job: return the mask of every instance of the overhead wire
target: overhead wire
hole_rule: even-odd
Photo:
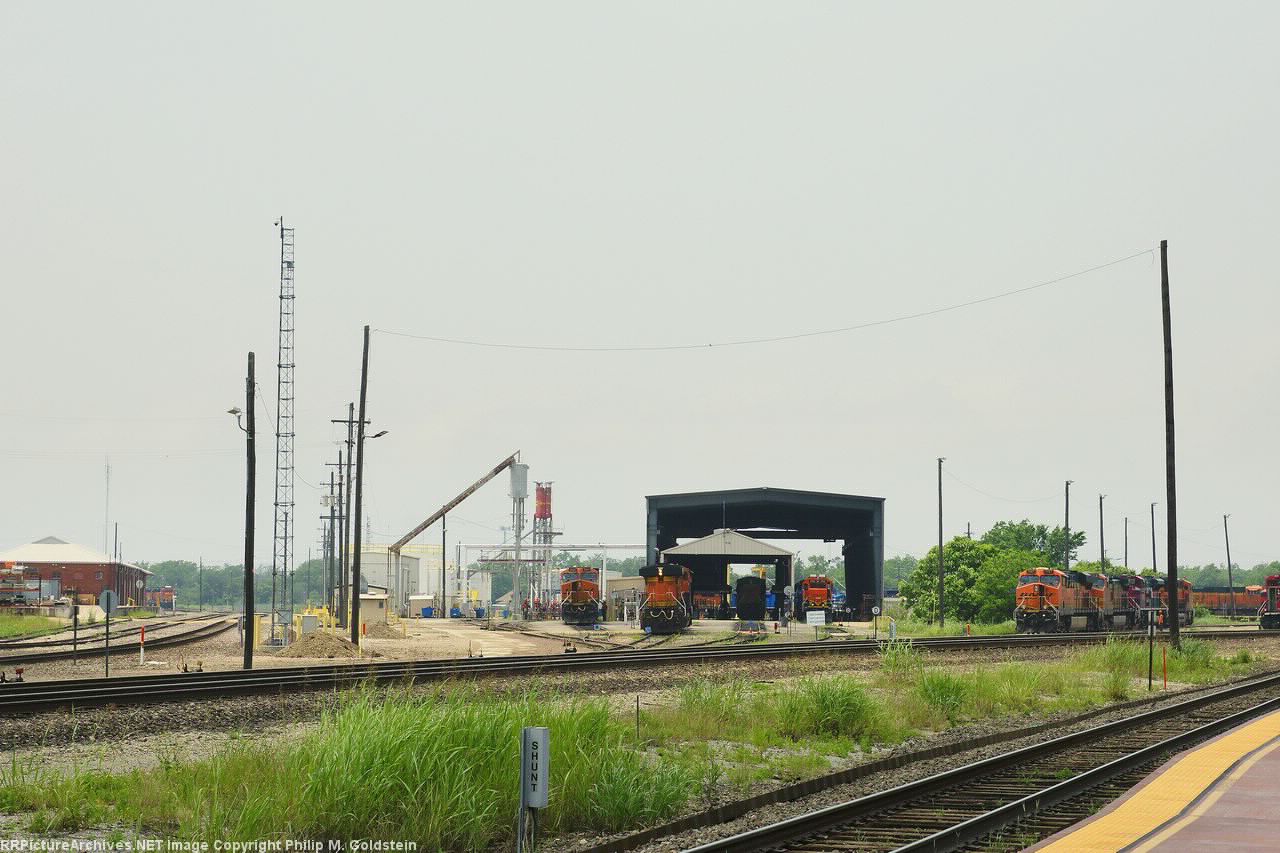
[[[1054,278],[1011,290],[941,307],[841,327],[755,338],[702,343],[606,346],[577,346],[509,343],[428,335],[378,328],[372,330],[380,334],[447,344],[500,349],[567,352],[642,352],[673,351],[758,345],[840,334],[923,318],[966,308],[1048,287],[1154,253],[1155,248],[1148,248],[1122,257]]]
[[[1019,498],[1011,498],[993,494],[985,491],[965,481],[957,476],[948,469],[944,469],[944,474],[951,479],[971,490],[992,499],[1012,503],[1038,503],[1056,499],[1061,496],[1057,494],[1044,497],[1027,499]]]

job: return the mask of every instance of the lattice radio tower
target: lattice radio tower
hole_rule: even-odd
[[[272,614],[277,613],[287,601],[288,580],[293,560],[293,544],[289,520],[294,514],[294,402],[295,335],[294,242],[294,229],[284,227],[282,217],[275,223],[279,230],[281,246],[278,339],[278,367],[276,435],[276,465],[272,577]],[[288,601],[288,609],[292,610],[292,602]]]

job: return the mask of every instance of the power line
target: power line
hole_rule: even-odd
[[[1052,279],[996,294],[946,306],[843,327],[759,338],[692,344],[601,346],[577,346],[518,344],[423,335],[384,329],[372,330],[380,334],[448,344],[501,349],[572,352],[619,352],[692,350],[719,347],[744,346],[774,343],[839,334],[933,316],[1021,294],[1060,283],[1117,265],[1142,256],[1152,254],[1155,249],[1146,249],[1123,257]]]
[[[997,495],[987,492],[961,479],[953,474],[949,469],[944,472],[946,476],[952,479],[971,490],[992,499],[1012,503],[1038,503],[1056,499],[1058,495],[1052,495],[1044,497],[1030,499],[1010,498]]]

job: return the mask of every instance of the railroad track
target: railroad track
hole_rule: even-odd
[[[1280,675],[1271,675],[1010,752],[897,787],[692,848],[688,853],[746,853],[750,851],[848,851],[915,853],[971,849],[1018,850],[1088,816],[1126,790],[1174,754],[1269,711],[1280,710]]]
[[[790,643],[711,645],[640,650],[618,650],[573,654],[348,663],[301,667],[274,667],[261,669],[119,677],[114,679],[56,680],[6,685],[0,689],[0,712],[29,713],[83,705],[128,704],[209,698],[234,694],[264,694],[347,687],[362,683],[387,684],[425,682],[499,674],[535,674],[814,655],[875,654],[880,645],[873,641],[842,641],[834,643]],[[913,641],[918,648],[937,650],[1015,648],[1061,644],[1065,636],[1073,643],[1086,642],[1084,634],[1074,635],[1014,635],[998,637],[934,638]],[[137,652],[137,643],[123,645],[122,651]],[[0,666],[19,661],[8,656],[0,660]],[[1107,635],[1093,635],[1092,642],[1102,642]],[[225,631],[235,623],[212,626]],[[174,639],[166,645],[199,638]],[[70,657],[70,652],[58,652],[59,657]],[[151,648],[165,641],[147,643]]]
[[[105,622],[96,622],[91,625],[80,625],[75,636],[64,636],[72,633],[70,628],[62,629],[49,635],[50,639],[25,639],[0,642],[0,652],[21,649],[36,649],[60,646],[82,645],[101,642],[105,635]],[[184,616],[154,621],[145,621],[141,625],[128,621],[118,621],[112,630],[111,637],[113,641],[118,637],[122,638],[139,634],[142,628],[152,631],[164,630],[176,625],[181,625],[194,621],[217,618],[217,614],[200,616]],[[0,662],[4,658],[0,654]]]
[[[78,657],[99,657],[104,654],[103,635],[86,639],[81,638],[75,647],[70,640],[57,644],[68,647],[59,650],[11,655],[0,655],[0,671],[10,666],[72,659]],[[154,636],[146,641],[145,648],[152,649],[180,645],[209,638],[235,627],[237,623],[233,620],[220,619],[207,625],[176,633]],[[140,643],[140,629],[136,628],[118,635],[113,631],[111,638],[110,655],[115,655],[138,652]]]

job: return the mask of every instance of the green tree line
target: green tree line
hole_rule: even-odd
[[[244,564],[204,565],[202,572],[198,563],[187,560],[168,560],[152,563],[138,563],[154,574],[148,580],[149,590],[173,585],[180,609],[194,609],[201,603],[207,609],[243,610]],[[287,603],[291,597],[296,610],[308,603],[322,603],[324,596],[324,560],[314,559],[297,565],[288,593],[284,591],[282,581],[277,579],[277,603]],[[271,568],[258,566],[254,573],[254,593],[255,611],[264,612],[270,608],[272,596]]]

